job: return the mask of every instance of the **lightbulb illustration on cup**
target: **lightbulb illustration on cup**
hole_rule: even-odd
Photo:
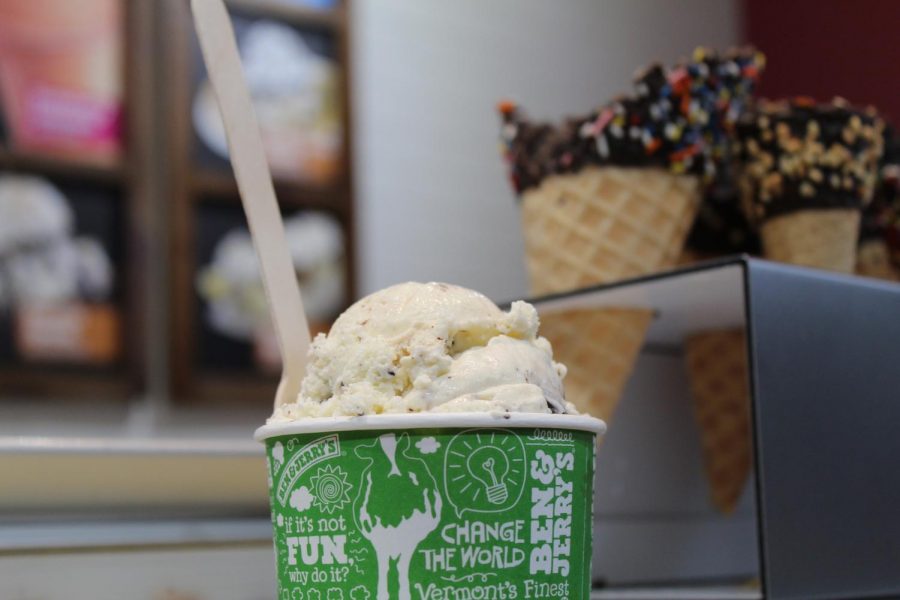
[[[484,446],[472,453],[469,457],[467,466],[470,473],[483,485],[488,501],[492,504],[503,504],[508,498],[509,493],[505,479],[509,469],[509,462],[502,450],[493,446]]]
[[[498,429],[465,430],[454,436],[446,445],[444,470],[445,476],[445,497],[454,508],[461,519],[466,511],[478,513],[497,513],[506,511],[519,503],[524,493],[527,467],[525,446],[519,437],[512,435],[510,430]]]

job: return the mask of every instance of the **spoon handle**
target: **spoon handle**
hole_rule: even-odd
[[[248,89],[241,68],[240,59],[230,19],[222,0],[192,0],[191,4],[204,61],[224,120],[231,161],[255,248],[261,267],[263,281],[283,362],[282,377],[275,400],[276,407],[296,398],[305,371],[310,335],[298,284],[259,129]]]

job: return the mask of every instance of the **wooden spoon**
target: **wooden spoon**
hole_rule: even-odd
[[[286,240],[284,228],[251,99],[241,68],[240,59],[230,18],[222,0],[192,0],[191,6],[205,63],[224,121],[231,160],[256,252],[261,265],[262,277],[283,363],[282,375],[275,398],[275,407],[296,400],[305,371],[310,341],[310,335],[294,267]]]

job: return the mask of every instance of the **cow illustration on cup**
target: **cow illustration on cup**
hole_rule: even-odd
[[[388,583],[391,564],[396,564],[398,585],[396,597],[400,600],[411,600],[409,575],[410,563],[419,544],[438,527],[441,518],[442,500],[437,483],[423,460],[409,455],[410,441],[408,434],[385,433],[377,438],[374,444],[358,447],[356,451],[357,456],[369,462],[363,471],[354,510],[360,532],[372,545],[376,554],[378,573],[377,600],[389,600],[391,596]]]

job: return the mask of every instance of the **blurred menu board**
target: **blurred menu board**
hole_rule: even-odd
[[[254,398],[270,398],[280,369],[280,357],[253,248],[228,155],[227,140],[191,22],[189,3],[178,1],[160,3],[164,39],[173,38],[172,57],[162,65],[163,79],[172,83],[159,92],[177,116],[167,159],[172,237],[170,370],[172,394],[178,402],[195,403],[249,402]],[[354,212],[349,154],[350,125],[347,112],[347,13],[341,0],[226,0],[287,232],[288,242],[312,329],[325,330],[353,297]]]
[[[235,205],[206,202],[199,204],[197,217],[195,295],[196,324],[195,367],[205,371],[256,373],[276,373],[280,371],[280,358],[262,284],[257,260],[242,209]],[[309,319],[313,328],[321,330],[345,307],[347,299],[347,279],[344,232],[338,221],[327,212],[307,210],[284,215],[285,231]]]
[[[0,0],[0,103],[12,150],[107,164],[115,162],[122,150],[123,110],[123,8],[121,0]]]
[[[329,184],[338,173],[342,151],[342,120],[339,96],[339,68],[335,61],[336,45],[332,32],[298,26],[262,16],[232,11],[232,18],[246,79],[249,86],[270,166],[275,177],[315,184]],[[195,43],[193,58],[194,64],[191,100],[191,119],[195,136],[194,157],[199,166],[224,171],[229,170],[227,141],[213,91],[207,76],[199,50]]]
[[[120,208],[121,203],[112,189],[65,179],[0,171],[0,364],[31,365],[45,364],[105,367],[119,362],[122,356],[121,318],[122,280],[117,262],[123,255]]]

